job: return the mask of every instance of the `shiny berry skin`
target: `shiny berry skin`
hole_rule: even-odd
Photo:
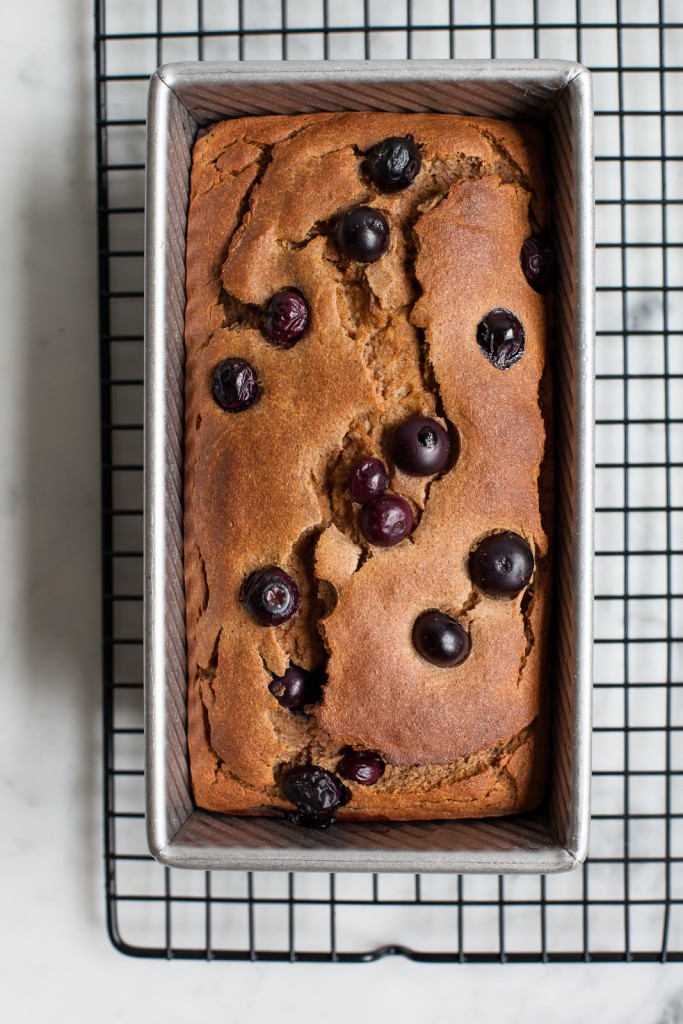
[[[245,360],[238,357],[231,357],[220,362],[214,369],[212,383],[212,391],[214,399],[224,410],[234,413],[244,411],[258,400],[260,393],[256,372],[251,364]]]
[[[293,768],[285,775],[282,788],[284,797],[296,806],[299,811],[306,815],[316,816],[320,815],[333,816],[334,811],[347,800],[349,795],[336,775],[316,765],[307,765]]]
[[[352,471],[350,481],[350,492],[352,500],[358,503],[364,504],[383,494],[389,483],[389,478],[384,464],[381,460],[368,456],[356,461]]]
[[[516,316],[508,310],[497,308],[490,311],[477,328],[477,340],[484,354],[494,367],[503,370],[510,368],[522,357],[524,351],[525,339],[524,329]]]
[[[451,443],[448,433],[438,421],[429,417],[414,415],[402,422],[394,432],[391,444],[391,453],[396,466],[408,475],[415,476],[428,476],[440,472],[449,462],[451,455]]]
[[[478,588],[493,596],[514,596],[526,588],[531,578],[534,567],[534,557],[530,547],[524,538],[513,532],[507,531],[489,535],[481,540],[469,557],[469,571],[472,580]]]
[[[440,611],[429,611],[420,615],[415,621],[412,636],[414,646],[420,655],[431,664],[441,667],[451,667],[460,664],[468,655],[470,648],[470,639],[468,634],[458,622],[450,616]]]
[[[351,259],[363,263],[375,263],[389,248],[389,225],[383,214],[378,210],[365,206],[361,206],[350,211],[342,217],[337,226],[335,236],[337,245],[340,251]]]
[[[279,625],[289,620],[297,611],[300,598],[300,592],[295,580],[280,568],[272,565],[255,571],[243,582],[241,599],[245,607],[260,624],[267,626]]]
[[[365,169],[373,182],[380,191],[390,193],[399,191],[411,185],[421,168],[421,154],[411,134],[404,137],[389,137],[380,142],[369,151],[365,163]]]
[[[381,547],[389,547],[399,543],[411,533],[413,526],[413,513],[410,505],[403,497],[393,494],[385,494],[364,505],[361,511],[359,520],[362,533],[367,540],[374,545]]]
[[[263,327],[264,332],[269,340],[274,344],[283,348],[289,348],[302,338],[310,326],[310,312],[308,304],[302,294],[294,289],[285,289],[273,295],[266,309]]]
[[[527,281],[534,290],[541,293],[547,289],[552,279],[555,263],[555,254],[546,235],[534,234],[527,238],[522,245],[521,254],[521,265]]]
[[[361,751],[349,750],[344,754],[337,767],[337,771],[345,779],[365,786],[374,785],[381,777],[384,772],[384,763],[381,757],[373,751]]]
[[[291,665],[286,671],[282,677],[275,677],[268,686],[269,690],[281,706],[293,710],[301,708],[306,704],[316,703],[321,697],[321,688],[313,673],[307,671],[297,666]]]

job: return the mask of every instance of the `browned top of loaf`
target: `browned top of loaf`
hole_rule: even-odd
[[[315,714],[332,745],[378,749],[391,765],[450,764],[521,735],[540,712],[538,643],[547,541],[539,509],[538,475],[546,437],[537,395],[544,364],[544,303],[524,279],[518,254],[533,225],[547,221],[540,134],[531,126],[452,116],[361,113],[249,118],[218,123],[195,144],[187,250],[185,549],[190,689],[200,703],[213,772],[223,771],[240,785],[233,810],[272,795],[277,765],[296,758],[288,719],[267,691],[271,674],[282,674],[290,662],[313,668],[329,653],[324,701]],[[446,418],[458,432],[461,452],[454,469],[430,483],[393,472],[391,489],[410,498],[419,522],[410,540],[393,549],[363,548],[347,490],[349,465],[366,451],[390,461],[385,446],[393,425],[417,411]],[[475,540],[496,529],[511,529],[529,539],[538,560],[532,599],[494,600],[473,593],[465,565]],[[283,628],[262,628],[251,619],[238,600],[244,576],[270,562],[294,574],[302,591],[301,611]],[[412,187],[393,195],[379,194],[360,173],[363,152],[387,135],[412,133],[423,151],[423,169]],[[466,662],[451,671],[434,667],[418,656],[411,642],[412,623],[421,610],[438,607],[469,623],[473,650]],[[376,263],[365,268],[341,259],[330,233],[339,215],[362,203],[382,209],[391,223],[391,249]],[[258,325],[269,296],[285,286],[302,290],[312,310],[312,329],[303,341],[285,351],[266,343]],[[513,310],[525,326],[527,348],[521,361],[503,373],[486,361],[476,342],[476,326],[494,306]],[[238,354],[256,367],[263,390],[260,402],[239,416],[225,413],[210,398],[211,374],[217,361]]]

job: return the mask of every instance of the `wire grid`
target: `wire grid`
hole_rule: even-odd
[[[679,0],[463,0],[405,3],[396,0],[239,0],[95,0],[103,497],[105,827],[108,925],[114,944],[125,953],[146,957],[326,961],[371,960],[391,952],[434,962],[683,960],[683,730],[683,185],[683,3]],[[142,269],[145,102],[148,77],[158,64],[179,59],[398,58],[409,57],[558,57],[581,60],[594,71],[596,110],[597,279],[597,562],[594,772],[591,859],[580,871],[558,876],[479,876],[329,875],[179,871],[161,867],[147,853],[144,825],[142,706]]]

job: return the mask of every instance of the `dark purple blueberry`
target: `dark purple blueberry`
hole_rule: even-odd
[[[417,415],[413,415],[401,423],[394,432],[391,444],[391,453],[397,467],[411,476],[428,476],[440,472],[448,463],[451,457],[451,442],[448,434],[441,424],[433,418]]]
[[[322,692],[319,682],[314,674],[292,664],[286,671],[282,677],[275,677],[269,685],[268,688],[281,706],[292,710],[300,708],[307,704],[314,704],[320,699]]]
[[[212,383],[212,391],[215,401],[225,410],[231,412],[239,412],[248,408],[258,400],[260,392],[256,372],[250,363],[240,357],[231,357],[220,362],[214,369]]]
[[[385,766],[381,757],[373,751],[361,751],[349,750],[342,757],[337,767],[339,774],[346,779],[365,786],[373,785],[381,778]]]
[[[376,546],[387,547],[400,543],[411,533],[413,526],[413,513],[410,505],[403,497],[393,494],[384,494],[363,506],[360,515],[360,527],[363,534],[368,541]]]
[[[482,590],[494,596],[514,596],[527,587],[534,569],[534,558],[531,548],[523,538],[514,532],[506,531],[489,535],[481,540],[469,557],[469,570],[472,581]]]
[[[271,342],[283,348],[289,348],[302,338],[309,328],[310,322],[310,311],[306,300],[298,290],[292,289],[286,289],[276,293],[271,299],[266,309],[263,327],[264,333]]]
[[[314,829],[326,829],[335,823],[336,819],[333,812],[321,812],[317,814],[306,814],[298,811],[296,812],[284,812],[284,817],[288,820],[299,826]]]
[[[421,154],[411,134],[404,137],[388,137],[369,150],[365,163],[365,169],[377,188],[384,192],[396,192],[410,186],[421,169]]]
[[[490,311],[477,327],[477,340],[484,354],[494,367],[504,370],[515,364],[523,356],[525,341],[525,334],[521,323],[513,313],[505,309],[497,308]]]
[[[299,589],[294,579],[277,566],[270,565],[251,573],[242,586],[241,599],[246,608],[260,624],[268,626],[279,625],[289,620],[297,611],[300,597]]]
[[[389,244],[389,228],[387,220],[380,211],[366,206],[361,206],[350,211],[341,218],[336,229],[336,243],[341,252],[353,260],[365,263],[374,263],[387,251]]]
[[[347,800],[347,792],[336,775],[316,765],[307,765],[293,768],[284,776],[283,787],[284,797],[296,806],[299,812],[307,816],[333,816],[334,811]]]
[[[452,617],[440,611],[429,611],[420,615],[415,621],[412,636],[414,646],[420,655],[430,663],[440,667],[450,667],[460,664],[467,656],[470,649],[470,637],[464,628]]]
[[[351,473],[350,484],[350,493],[353,501],[362,504],[368,502],[384,493],[389,483],[389,478],[384,464],[381,460],[367,455],[356,462]]]
[[[524,241],[521,251],[521,265],[526,278],[531,287],[539,293],[544,292],[548,287],[553,276],[555,261],[554,251],[547,237],[542,234],[533,234]]]

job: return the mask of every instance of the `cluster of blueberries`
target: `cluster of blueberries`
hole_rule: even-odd
[[[477,588],[492,597],[514,597],[527,587],[533,573],[534,559],[530,546],[522,537],[512,531],[502,531],[486,535],[471,552],[468,565],[470,577]],[[243,604],[259,624],[267,626],[281,625],[293,617],[299,607],[300,593],[296,581],[280,567],[272,565],[253,571],[242,584],[241,599]],[[461,663],[467,657],[470,647],[469,635],[455,619],[443,612],[429,611],[420,615],[414,623],[412,637],[415,648],[425,660],[439,667],[452,667]],[[286,675],[272,683],[271,690],[283,706],[292,708],[315,702],[310,683],[303,684],[298,675],[290,678]]]
[[[298,810],[287,816],[308,827],[325,828],[334,821],[336,809],[346,803],[351,795],[338,776],[361,785],[374,785],[384,773],[384,762],[376,752],[347,749],[333,773],[316,765],[296,766],[285,773],[282,783],[283,794]],[[367,455],[354,464],[349,483],[351,500],[361,505],[359,525],[364,537],[375,546],[390,547],[409,536],[414,526],[412,507],[402,496],[387,492],[389,477],[383,461]],[[469,573],[474,584],[488,595],[511,598],[527,587],[534,569],[533,553],[525,540],[514,532],[503,531],[484,536],[469,556]],[[411,476],[433,476],[452,466],[457,455],[456,442],[436,419],[414,414],[401,423],[391,437],[390,450],[395,466]],[[241,601],[259,625],[276,626],[289,621],[299,608],[300,594],[296,581],[280,567],[270,564],[251,573],[242,585]],[[411,636],[416,650],[426,661],[441,667],[452,667],[462,662],[470,651],[470,635],[453,617],[434,609],[417,616]],[[339,251],[349,259],[367,264],[376,262],[389,248],[389,224],[382,211],[363,205],[346,213],[337,224],[335,239]],[[380,191],[390,193],[410,186],[421,168],[421,154],[411,135],[384,139],[366,154],[363,170]],[[487,359],[497,368],[505,371],[523,356],[525,339],[523,326],[513,312],[499,308],[491,310],[477,327],[477,341]],[[309,331],[311,316],[305,296],[291,287],[275,294],[267,306],[262,329],[269,342],[283,349],[292,347]],[[224,410],[238,414],[258,402],[261,392],[255,368],[243,358],[229,357],[215,367],[212,384],[213,397]],[[321,678],[316,674],[293,665],[268,685],[271,693],[282,706],[298,713],[321,699]],[[527,280],[536,291],[543,292],[550,282],[555,257],[545,235],[531,235],[523,244],[520,261]]]

